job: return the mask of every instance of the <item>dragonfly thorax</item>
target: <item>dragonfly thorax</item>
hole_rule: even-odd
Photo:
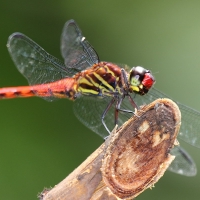
[[[101,62],[96,64],[95,64],[90,68],[87,69],[79,74],[78,76],[76,75],[77,88],[77,92],[78,92],[84,95],[95,95],[100,97],[107,96],[112,96],[117,93],[122,94],[121,86],[122,88],[121,79],[121,68],[118,66],[112,63],[106,62]]]

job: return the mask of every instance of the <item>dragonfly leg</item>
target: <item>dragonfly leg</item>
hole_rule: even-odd
[[[134,108],[138,110],[139,109],[137,105],[129,94],[128,93],[128,97],[130,102]],[[133,112],[136,117],[140,117],[134,112]]]
[[[108,111],[114,103],[117,100],[115,108],[115,125],[119,124],[118,123],[118,119],[119,111],[128,113],[132,113],[136,115],[137,116],[134,111],[123,109],[119,108],[121,107],[121,104],[125,97],[128,96],[129,100],[131,103],[133,107],[137,109],[138,107],[133,100],[129,94],[127,95],[123,95],[123,96],[119,98],[119,96],[114,96],[110,102],[107,106],[102,115],[101,120],[103,125],[109,134],[110,134],[110,131],[105,123],[104,119]],[[105,139],[108,137],[103,138]]]
[[[129,94],[128,93],[128,97],[130,102],[134,108],[138,109],[138,106],[137,105]]]
[[[101,120],[103,125],[109,134],[110,134],[110,131],[106,125],[104,121],[104,119],[108,111],[111,107],[115,101],[116,99],[117,98],[113,97],[109,104],[107,106],[102,115]],[[108,137],[104,138],[105,139]]]
[[[115,110],[115,123],[114,121],[115,125],[118,124],[118,119],[119,111],[118,107],[119,109],[122,101],[121,99],[123,98],[119,99],[121,100],[117,99]]]
[[[124,97],[120,98],[121,99],[117,102],[116,106],[116,110],[123,112],[130,113],[136,114],[135,113],[135,112],[131,110],[121,109],[120,106],[121,108],[121,104],[123,100],[125,97]],[[135,103],[133,104],[132,104],[135,109],[137,105]],[[134,102],[133,99],[132,101]],[[131,98],[130,96],[129,98]],[[117,123],[116,122],[116,124],[117,124]]]
[[[122,97],[117,99],[115,110],[115,125],[118,124],[118,119],[119,111],[126,112],[126,111],[120,108],[121,106],[121,104],[123,100],[125,97],[125,96]]]

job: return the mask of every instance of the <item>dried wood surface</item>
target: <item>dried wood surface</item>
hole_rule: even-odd
[[[134,116],[129,120],[118,130],[114,130],[109,138],[93,153],[77,168],[62,181],[49,191],[45,190],[40,195],[40,200],[106,200],[129,199],[133,199],[145,190],[145,189],[153,187],[156,182],[162,177],[165,171],[173,160],[175,157],[169,154],[169,150],[177,143],[176,138],[180,127],[181,119],[180,111],[175,103],[168,99],[158,99],[150,104],[141,108],[137,113],[137,116]]]

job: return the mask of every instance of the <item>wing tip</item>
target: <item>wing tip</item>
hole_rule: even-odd
[[[19,32],[15,32],[11,34],[8,38],[7,45],[6,43],[7,48],[10,48],[11,44],[11,43],[13,40],[13,39],[25,37],[23,36],[25,35]]]

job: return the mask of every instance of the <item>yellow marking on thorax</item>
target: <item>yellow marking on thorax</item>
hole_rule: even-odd
[[[116,80],[116,82],[118,82],[120,78],[121,77],[116,76],[114,72],[113,71],[109,69],[107,65],[103,66],[107,69],[107,73],[113,74],[111,75],[114,76]],[[117,83],[116,89],[118,90],[119,94],[120,93],[120,89]]]
[[[90,89],[86,89],[79,86],[78,91],[79,92],[83,93],[84,94],[89,94],[87,95],[91,94],[98,95],[99,93],[100,92]]]
[[[110,85],[100,76],[98,76],[100,75],[94,72],[94,76],[99,79],[102,83],[112,91],[114,91],[114,88]],[[110,91],[108,90],[107,90],[108,92]],[[103,88],[104,88],[104,87],[103,86]],[[106,89],[106,88],[105,87],[105,89]]]
[[[86,76],[91,82],[95,87],[100,87],[100,85],[96,82],[87,74]]]
[[[110,91],[111,92],[115,92],[115,90],[117,90],[120,94],[120,89],[117,83],[116,89],[114,88],[105,80],[101,77],[104,74],[110,73],[114,78],[115,76],[116,81],[119,81],[119,77],[116,77],[115,73],[111,70],[106,65],[102,67],[97,67],[99,68],[95,69],[81,77],[78,81],[78,85],[75,87],[74,88],[75,91],[83,93],[87,95],[92,94],[96,95],[100,94],[100,92],[104,95],[109,96]],[[95,81],[91,75],[95,76],[96,79],[98,79],[98,81]],[[81,86],[81,84],[83,84],[86,86]],[[92,86],[87,88],[87,84],[88,86]],[[96,86],[97,90],[95,90],[95,88]],[[93,85],[94,89],[92,87]],[[113,95],[111,94],[110,94],[111,96]],[[99,92],[98,90],[99,88]]]
[[[111,91],[107,89],[107,87],[106,89],[104,85],[100,85],[100,84],[94,81],[93,80],[90,76],[87,76],[94,85],[95,87],[100,88],[102,93],[106,93],[105,92],[109,93]],[[114,91],[114,88],[111,90]],[[107,83],[106,86],[108,85]]]
[[[79,82],[78,80],[79,84],[86,84],[90,86],[93,86],[93,83],[89,82],[86,78],[82,77],[83,78],[80,78]]]
[[[103,66],[106,68],[108,72],[112,74],[112,76],[116,76],[115,75],[113,71],[109,69],[107,65]]]
[[[107,69],[107,73],[111,73],[113,77],[114,76],[115,77],[117,82],[118,82],[120,77],[116,76],[114,72],[113,71],[109,69],[107,65],[103,66]]]

